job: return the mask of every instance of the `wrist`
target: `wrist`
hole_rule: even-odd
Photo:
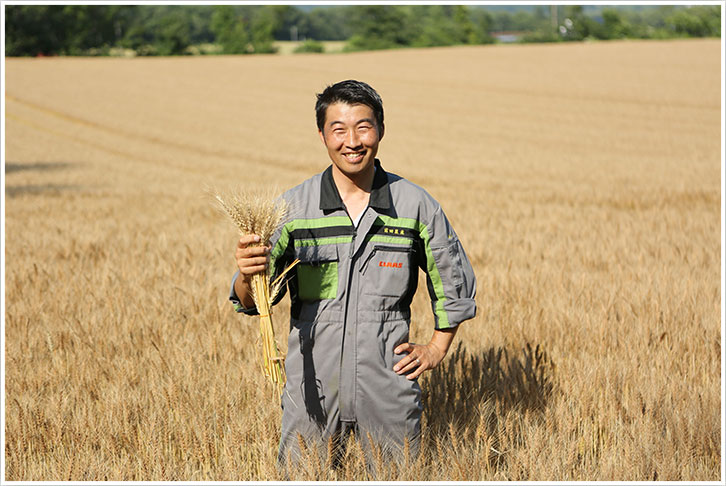
[[[458,326],[450,329],[440,330],[434,330],[430,343],[439,354],[442,360],[447,353],[451,345],[458,330]]]
[[[245,275],[240,272],[238,272],[235,279],[234,285],[234,289],[240,302],[243,306],[247,308],[254,307],[254,301],[252,297],[251,290],[251,286]]]
[[[439,362],[444,358],[448,350],[440,344],[433,340],[429,343],[429,348],[434,354]]]

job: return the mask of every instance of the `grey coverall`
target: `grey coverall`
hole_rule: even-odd
[[[372,437],[384,449],[401,447],[407,438],[411,447],[417,448],[420,431],[421,391],[418,383],[394,372],[393,367],[405,355],[394,355],[394,347],[409,340],[410,306],[417,284],[419,267],[426,273],[436,329],[451,328],[475,316],[475,275],[464,250],[438,203],[423,189],[396,175],[385,172],[376,159],[376,171],[369,201],[357,228],[352,223],[333,180],[331,167],[283,194],[293,208],[292,216],[273,237],[269,264],[276,274],[295,258],[301,259],[288,283],[291,299],[291,319],[285,368],[287,380],[282,398],[283,414],[279,458],[298,455],[298,433],[308,441],[317,441],[324,448],[328,439],[352,428],[360,438]],[[235,292],[233,278],[230,299],[238,312],[255,315],[256,309],[243,309]]]

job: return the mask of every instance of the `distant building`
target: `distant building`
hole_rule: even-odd
[[[504,43],[511,43],[519,41],[521,37],[526,33],[522,31],[498,31],[496,32],[491,32],[490,35],[495,38],[497,42]]]

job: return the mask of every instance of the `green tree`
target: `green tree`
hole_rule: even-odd
[[[122,34],[122,18],[134,7],[122,6],[109,6],[95,5],[91,6],[35,5],[9,5],[5,7],[6,19],[6,55],[15,56],[66,54],[74,55],[85,54],[92,48],[107,48],[117,43]]]
[[[517,31],[529,31],[536,30],[537,24],[536,18],[533,13],[526,11],[516,11],[512,17],[512,28]]]
[[[545,10],[541,5],[537,5],[534,10],[533,14],[533,18],[537,21],[548,21],[549,19],[549,14],[545,12]]]
[[[632,32],[631,26],[617,10],[611,8],[607,8],[602,11],[603,24],[602,35],[598,38],[609,39],[621,39],[630,37]]]
[[[350,6],[351,21],[354,31],[345,48],[346,51],[385,49],[410,45],[411,39],[405,27],[407,23],[406,11],[400,6],[364,5],[366,6]]]
[[[666,23],[666,19],[676,10],[676,6],[670,5],[664,5],[653,8],[649,8],[635,11],[627,10],[621,10],[622,15],[629,23],[631,27],[632,35],[638,38],[669,38],[674,36],[673,32],[669,30]]]
[[[183,7],[189,18],[190,26],[190,39],[192,44],[207,43],[214,42],[215,36],[211,28],[211,18],[214,11],[213,7],[205,5],[192,5]]]
[[[57,27],[62,22],[62,8],[54,6],[9,5],[5,7],[5,47],[7,56],[35,56],[41,54],[56,54],[60,52],[62,34]]]
[[[223,54],[242,54],[247,52],[249,40],[245,27],[245,23],[243,17],[236,12],[234,7],[229,5],[223,5],[221,6],[215,6],[211,21],[211,29],[216,37],[216,41],[222,46]]]
[[[511,14],[506,11],[499,11],[493,13],[492,18],[492,26],[491,24],[492,31],[507,31],[514,30],[514,21]]]
[[[596,22],[585,15],[583,7],[579,5],[567,5],[564,10],[564,24],[566,31],[563,37],[566,40],[582,40],[591,35],[595,27],[593,24]]]
[[[690,8],[677,10],[666,19],[666,23],[670,29],[680,36],[693,37],[720,36],[720,6],[695,6]]]
[[[693,6],[690,10],[701,19],[704,26],[704,33],[706,36],[721,37],[721,5],[703,5],[701,6]]]
[[[483,9],[477,9],[472,11],[472,21],[475,28],[473,44],[489,44],[494,42],[494,38],[489,34],[492,30],[493,20],[492,15],[487,11]]]
[[[153,8],[133,7],[136,9],[133,16],[126,20],[123,36],[118,43],[122,47],[135,50],[138,54],[154,53],[150,47],[154,39],[154,34],[156,27],[150,27],[150,23],[154,12]],[[149,46],[148,50],[145,46]]]
[[[176,10],[160,20],[158,33],[155,40],[155,45],[159,55],[175,55],[184,54],[186,49],[191,43],[190,36],[191,32],[191,28],[189,20],[182,11]]]
[[[7,56],[34,56],[40,54],[57,54],[57,48],[60,44],[58,36],[52,27],[53,23],[51,16],[61,10],[56,6],[9,5],[5,7],[5,47]]]
[[[192,42],[192,36],[193,28],[191,11],[186,7],[167,5],[155,5],[153,6],[136,6],[133,15],[126,19],[122,30],[124,34],[118,45],[135,50],[138,55],[172,55],[183,54],[187,52],[187,48]]]
[[[454,23],[446,7],[441,5],[427,5],[425,6],[417,6],[410,10],[411,18],[411,23],[415,28],[418,33],[406,43],[418,47],[445,46],[453,45],[459,43],[458,34]]]
[[[348,40],[353,34],[350,6],[337,6],[336,7],[318,8],[312,9],[306,16],[301,19],[299,31],[299,35],[319,40]]]
[[[453,7],[453,22],[455,29],[457,43],[464,44],[475,44],[479,43],[479,39],[468,7],[463,5],[457,5]]]
[[[64,53],[74,55],[85,54],[90,48],[103,48],[107,49],[111,46],[116,44],[121,36],[120,26],[117,20],[122,7],[118,5],[69,5],[64,7],[60,15],[64,18],[60,25],[62,32],[64,47],[60,50]]]
[[[277,50],[274,44],[274,34],[282,20],[278,14],[275,6],[268,5],[261,7],[255,11],[250,26],[251,52],[258,53],[273,53]]]
[[[274,39],[281,40],[291,40],[291,28],[299,28],[298,26],[305,15],[301,10],[291,5],[276,5],[274,8],[274,13],[276,17],[276,28],[273,34]]]

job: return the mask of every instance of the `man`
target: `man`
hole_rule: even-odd
[[[407,441],[413,452],[417,451],[421,412],[420,389],[416,379],[443,360],[461,322],[474,317],[476,284],[473,270],[456,235],[438,203],[421,188],[396,175],[385,172],[375,156],[384,133],[383,108],[379,95],[366,83],[350,80],[331,85],[317,96],[316,115],[319,134],[333,164],[329,168],[282,195],[294,209],[291,219],[274,235],[270,247],[249,247],[260,239],[254,235],[241,236],[236,249],[237,272],[233,280],[230,298],[240,313],[256,314],[250,290],[251,276],[270,265],[276,274],[295,258],[301,260],[288,284],[291,298],[291,322],[285,366],[287,381],[282,398],[283,415],[279,457],[282,462],[299,454],[298,433],[308,442],[325,448],[328,440],[339,446],[351,430],[367,445],[369,438],[388,452],[402,448]],[[410,304],[417,287],[419,267],[425,271],[435,320],[435,328],[429,344],[409,343]]]

